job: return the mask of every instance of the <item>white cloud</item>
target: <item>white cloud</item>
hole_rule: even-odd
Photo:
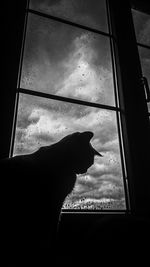
[[[58,95],[91,101],[109,105],[114,105],[113,83],[112,80],[112,72],[104,67],[100,57],[99,64],[95,63],[97,60],[99,51],[95,49],[93,45],[95,41],[93,34],[83,32],[78,36],[71,40],[70,48],[71,48],[67,55],[59,61],[59,64],[52,60],[51,59],[52,56],[49,55],[50,51],[48,51],[41,49],[36,59],[24,64],[22,75],[21,84],[22,88],[30,88],[33,90],[35,90]],[[56,58],[58,53],[60,54],[60,51],[54,51]],[[103,47],[99,47],[100,52]]]
[[[73,71],[64,81],[62,85],[62,88],[57,92],[59,95],[63,95],[65,96],[78,98],[83,100],[96,102],[98,99],[100,92],[100,87],[101,87],[99,78],[97,76],[96,72],[92,69],[91,68],[87,62],[82,60],[78,60],[78,65]]]
[[[119,188],[117,187],[109,181],[103,181],[103,184],[99,187],[98,192],[102,193],[105,192],[106,194],[111,191],[113,191]]]
[[[54,135],[60,132],[62,133],[65,129],[66,128],[65,125],[67,124],[67,120],[65,123],[64,119],[66,118],[63,118],[63,121],[61,116],[58,120],[56,116],[55,117],[55,112],[53,113],[48,112],[47,110],[41,109],[34,109],[31,114],[30,117],[31,118],[39,118],[36,124],[30,124],[27,129],[27,134],[30,135],[38,134],[44,133],[42,134],[48,133],[52,135]],[[58,117],[58,114],[57,115]]]
[[[89,130],[94,131],[95,135],[97,135],[96,142],[93,141],[94,146],[98,148],[98,144],[100,144],[101,136],[101,132],[106,130],[109,126],[109,124],[113,124],[115,123],[112,112],[86,107],[81,108],[81,112],[80,117],[77,111],[79,111],[78,106],[69,104],[69,106],[65,103],[64,108],[61,102],[62,107],[58,111],[53,109],[46,109],[34,106],[30,112],[31,112],[28,116],[28,124],[25,131],[27,139],[32,136],[36,135],[37,136],[43,134],[43,135],[47,134],[51,136],[54,136],[56,141],[63,136],[75,131],[82,131]],[[107,145],[107,149],[109,149],[109,142]],[[104,146],[101,144],[101,150]],[[59,106],[58,102],[55,107]]]
[[[92,63],[97,56],[97,54],[92,47],[92,43],[90,34],[85,34],[85,33],[74,40],[74,50],[67,61],[63,63],[65,67],[66,71],[65,77],[62,83],[59,90],[57,90],[57,94],[82,99],[87,101],[104,103],[111,104],[113,103],[113,92],[110,94],[107,93],[112,90],[112,85],[110,81],[112,80],[112,73],[106,69],[104,69],[102,65],[96,66]]]
[[[107,169],[107,168],[106,164],[102,163],[100,163],[96,162],[94,165],[94,171],[99,171],[97,172],[102,171],[106,171]]]

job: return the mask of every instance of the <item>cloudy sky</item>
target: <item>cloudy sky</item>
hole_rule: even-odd
[[[92,144],[98,151],[102,153],[103,158],[95,157],[95,162],[85,175],[79,175],[73,193],[65,200],[64,207],[70,208],[87,208],[92,209],[94,208],[125,209],[125,202],[118,135],[115,111],[90,107],[32,96],[20,94],[18,112],[15,143],[14,148],[14,155],[19,154],[30,153],[36,150],[41,146],[46,145],[50,145],[59,140],[66,135],[76,131],[94,131],[94,136],[92,140]],[[21,83],[21,87],[34,90],[67,97],[114,106],[115,106],[114,93],[109,41],[108,37],[99,35],[74,27],[34,15],[29,14],[28,23],[24,56]],[[71,1],[64,0],[60,1],[33,1],[31,7],[55,15],[64,16],[71,19],[73,18],[78,22],[107,31],[107,26],[104,5],[100,6],[99,5],[101,16],[96,16],[98,10],[93,10],[90,5],[90,1],[86,1],[87,5],[85,6],[83,1]],[[78,10],[82,10],[81,14]]]

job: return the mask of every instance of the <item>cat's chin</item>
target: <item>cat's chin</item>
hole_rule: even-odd
[[[83,174],[87,172],[87,168],[83,168],[83,169],[76,170],[76,174]]]

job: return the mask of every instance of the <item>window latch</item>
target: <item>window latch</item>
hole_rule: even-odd
[[[150,89],[148,83],[147,78],[143,76],[141,79],[142,83],[143,84],[146,97],[146,101],[149,102],[150,102]]]

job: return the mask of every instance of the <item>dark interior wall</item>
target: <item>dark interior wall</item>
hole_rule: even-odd
[[[27,0],[20,1],[16,0],[14,1],[3,1],[1,9],[1,19],[0,17],[1,25],[1,46],[2,44],[1,53],[1,83],[0,98],[1,120],[1,124],[0,153],[0,158],[8,157],[10,147],[13,118],[15,102],[16,88],[18,73],[21,48],[23,30],[25,11],[26,4]]]

